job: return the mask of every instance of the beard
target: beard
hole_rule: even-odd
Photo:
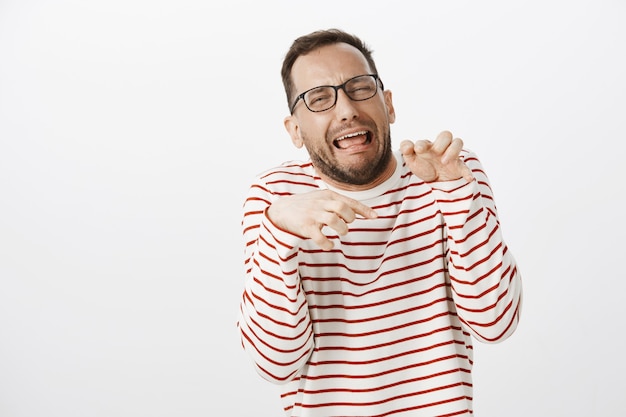
[[[374,158],[367,160],[363,160],[358,164],[350,166],[341,165],[334,157],[333,153],[310,146],[308,141],[304,141],[306,149],[315,168],[318,172],[335,181],[341,183],[355,185],[365,185],[373,182],[381,176],[391,162],[393,156],[391,144],[390,132],[388,128],[384,135],[384,139],[382,149],[376,154]]]

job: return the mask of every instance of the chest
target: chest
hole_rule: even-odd
[[[432,291],[436,287],[445,287],[442,277],[445,270],[445,242],[443,218],[438,206],[429,193],[412,193],[393,198],[381,198],[369,205],[379,213],[377,219],[358,219],[349,224],[349,232],[341,237],[328,226],[322,230],[335,243],[332,251],[322,251],[311,241],[307,241],[301,248],[298,255],[299,272],[303,288],[310,306],[356,306],[387,302],[391,299],[398,299],[409,294]]]

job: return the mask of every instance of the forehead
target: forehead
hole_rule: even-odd
[[[303,91],[321,85],[333,85],[340,84],[344,81],[355,76],[365,74],[371,73],[370,67],[362,53],[356,48],[351,45],[344,43],[338,43],[321,47],[305,55],[298,57],[292,68],[292,78],[296,91]]]

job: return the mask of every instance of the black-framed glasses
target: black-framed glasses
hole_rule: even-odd
[[[378,90],[379,80],[381,89],[385,89],[377,74],[367,74],[357,76],[347,80],[343,84],[335,86],[328,85],[315,87],[304,92],[297,96],[290,110],[292,115],[298,102],[302,99],[308,109],[312,112],[321,112],[329,109],[336,105],[337,100],[338,90],[342,89],[349,98],[354,101],[362,101],[367,100],[375,96]]]

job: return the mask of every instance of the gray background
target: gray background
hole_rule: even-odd
[[[371,1],[213,1],[191,0],[28,1],[0,0],[0,417],[280,416],[277,389],[257,376],[239,344],[235,325],[243,278],[240,214],[248,183],[255,173],[286,160],[306,157],[292,145],[281,123],[287,111],[279,73],[282,58],[293,38],[318,28],[339,27],[359,35],[371,45],[386,87],[394,92],[397,121],[392,127],[393,140],[434,138],[438,132],[448,128],[480,156],[493,185],[506,240],[522,268],[526,300],[517,334],[500,345],[475,345],[475,414],[480,417],[575,416],[624,416],[624,333],[624,172],[626,3],[622,1],[443,1],[439,2]]]

